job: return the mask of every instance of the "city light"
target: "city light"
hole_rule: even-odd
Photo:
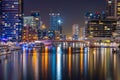
[[[58,23],[61,24],[63,22],[60,20],[58,20]]]
[[[91,2],[88,0],[72,0],[68,1],[60,0],[62,1],[48,0],[50,1],[44,0],[0,0],[0,79],[3,80],[31,80],[29,79],[36,80],[120,80],[120,56],[119,58],[120,52],[120,0],[104,0],[106,1],[99,0],[95,0]]]

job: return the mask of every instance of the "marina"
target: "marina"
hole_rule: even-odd
[[[120,72],[120,68],[119,70],[120,64],[119,60],[120,60],[119,54],[113,54],[112,51],[113,48],[100,48],[80,47],[75,48],[69,47],[58,46],[54,46],[50,45],[52,46],[45,46],[41,48],[36,47],[38,48],[33,47],[32,49],[30,48],[24,48],[21,50],[14,50],[10,52],[12,53],[5,55],[1,55],[0,58],[0,79],[2,80],[6,79],[15,80],[38,80],[42,79],[43,80],[66,80],[70,80],[74,79],[79,80],[83,79],[86,80],[108,80],[106,79],[115,80],[119,80],[120,78],[119,76]]]

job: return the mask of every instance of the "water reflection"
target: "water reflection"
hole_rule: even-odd
[[[4,79],[7,80],[8,80],[8,62],[9,61],[5,60],[4,67]]]
[[[61,57],[62,59],[62,54],[58,53],[57,54],[57,73],[56,71],[57,75],[56,78],[57,76],[57,80],[62,80],[62,68],[61,67],[62,63],[61,59],[62,61]]]
[[[45,55],[44,53],[45,59],[44,57],[45,61],[45,67],[44,65],[45,69],[45,78],[49,77],[48,76],[47,72],[48,74],[48,57],[49,59],[48,54],[48,48],[46,46],[45,51]]]
[[[72,53],[71,54],[72,51],[70,46],[68,49],[68,71],[70,79],[71,77],[71,64],[72,66],[71,62],[72,58],[71,59],[72,55],[71,57]]]
[[[51,65],[52,71],[51,69],[52,76],[52,80],[55,80],[56,78],[56,53],[52,53],[51,58],[52,59],[51,62],[52,63]]]
[[[23,57],[22,55],[23,59],[23,80],[26,80],[27,78],[27,58],[26,53],[27,55],[26,50],[23,50]]]
[[[38,65],[39,65],[38,61],[39,55],[36,50],[37,49],[33,49],[32,64],[33,70],[35,79],[33,80],[39,80],[39,69]]]
[[[120,71],[120,55],[118,54],[113,54],[111,48],[86,48],[82,47],[78,48],[66,47],[68,48],[62,48],[62,46],[54,47],[56,46],[51,47],[47,46],[45,48],[39,49],[33,48],[32,50],[26,49],[19,51],[14,51],[13,53],[6,56],[0,56],[1,63],[0,64],[0,80],[120,80],[120,75],[119,77]],[[74,53],[73,50],[73,48],[74,49]]]

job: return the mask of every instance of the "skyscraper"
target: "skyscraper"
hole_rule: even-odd
[[[116,39],[120,40],[120,19],[118,19],[117,22],[116,30],[113,32],[113,38]]]
[[[115,16],[115,0],[106,0],[107,6],[106,10],[107,16]]]
[[[21,41],[22,37],[21,38],[22,34],[23,18],[22,19],[23,11],[23,1],[21,0],[2,0],[1,8],[2,12],[1,15],[2,29],[2,39],[7,39],[5,40],[14,42],[19,41],[17,42]]]
[[[73,36],[73,40],[78,40],[79,36],[79,25],[78,24],[74,24],[72,27],[72,30],[73,34],[72,32]]]
[[[32,11],[31,13],[31,17],[32,15],[34,18],[35,25],[37,29],[39,29],[41,25],[41,23],[40,12],[38,11]]]
[[[120,17],[120,0],[115,0],[117,1],[116,4],[116,16],[119,17]]]
[[[107,6],[106,10],[108,18],[109,17],[113,17],[117,18],[120,17],[120,0],[106,0],[107,2]]]
[[[27,17],[23,17],[24,25],[23,29],[22,40],[25,41],[29,41],[27,42],[38,40],[37,32],[36,28],[35,24],[36,26],[34,19],[34,17],[32,16],[25,16]]]
[[[2,33],[1,35],[2,32],[2,5],[1,7],[2,3],[2,0],[0,0],[0,40],[1,38]]]
[[[98,39],[98,40],[103,38],[104,39],[111,39],[112,38],[112,34],[115,30],[117,24],[117,20],[115,19],[91,19],[86,21],[85,31],[85,35],[86,37],[92,39],[90,38]]]
[[[60,15],[60,13],[52,13],[48,14],[50,15],[50,30],[53,31],[57,32],[61,34],[62,34],[62,28],[61,23],[62,23]]]

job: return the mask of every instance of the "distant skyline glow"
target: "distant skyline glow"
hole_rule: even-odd
[[[53,12],[57,13],[58,11],[61,15],[63,19],[63,24],[62,24],[64,31],[63,29],[63,33],[67,34],[71,34],[72,30],[72,25],[75,24],[79,24],[81,28],[82,27],[84,26],[84,14],[89,11],[93,12],[96,11],[105,11],[106,6],[106,2],[105,1],[107,0],[68,0],[70,1],[64,0],[48,0],[50,1],[44,0],[45,1],[41,0],[24,0],[24,14],[26,15],[30,15],[30,12],[33,11],[40,11],[41,18],[43,22],[44,23],[48,26],[46,27],[49,27],[49,13],[51,12],[55,13]]]

